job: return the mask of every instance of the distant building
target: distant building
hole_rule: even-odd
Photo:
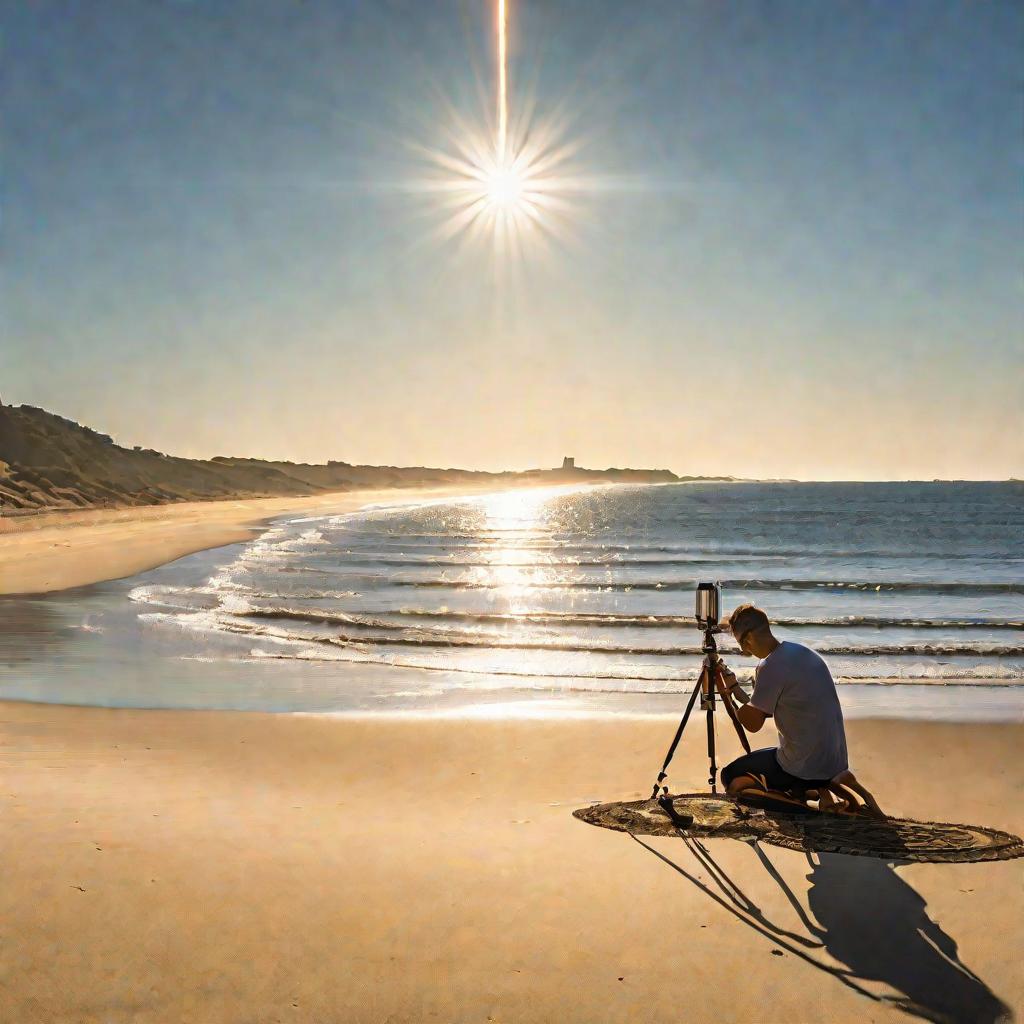
[[[575,469],[574,457],[563,457],[562,471],[571,471]]]

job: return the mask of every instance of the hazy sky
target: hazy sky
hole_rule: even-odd
[[[483,242],[433,241],[439,198],[404,187],[425,169],[413,146],[447,147],[455,110],[486,133],[493,130],[493,11],[490,3],[407,0],[167,0],[87,2],[3,4],[0,398],[45,407],[113,434],[118,441],[179,453],[511,469],[554,464],[570,453],[584,466],[655,466],[690,472],[839,479],[1024,476],[1024,9],[1020,3],[875,2],[511,0],[511,119],[538,124],[557,114],[577,152],[574,168],[605,187],[577,200],[552,248],[525,246],[521,259],[499,263]]]

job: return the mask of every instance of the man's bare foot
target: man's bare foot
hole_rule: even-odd
[[[855,794],[861,799],[868,813],[875,817],[886,818],[887,816],[882,810],[871,793],[858,782],[852,771],[846,770],[838,775],[832,780],[834,784]]]

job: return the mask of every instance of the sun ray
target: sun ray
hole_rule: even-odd
[[[503,159],[506,153],[508,112],[507,93],[507,12],[506,0],[497,0],[499,85],[498,90],[498,144],[497,148],[499,159]]]

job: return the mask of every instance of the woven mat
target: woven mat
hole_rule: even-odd
[[[693,826],[678,831],[662,808],[653,800],[601,804],[575,810],[573,816],[592,825],[639,835],[737,839],[743,841],[758,841],[797,851],[840,853],[892,860],[943,863],[964,863],[1024,857],[1024,841],[1017,836],[982,826],[917,821],[891,818],[880,820],[824,814],[792,814],[743,806],[724,796],[708,794],[681,794],[672,797],[677,815],[693,815]]]

